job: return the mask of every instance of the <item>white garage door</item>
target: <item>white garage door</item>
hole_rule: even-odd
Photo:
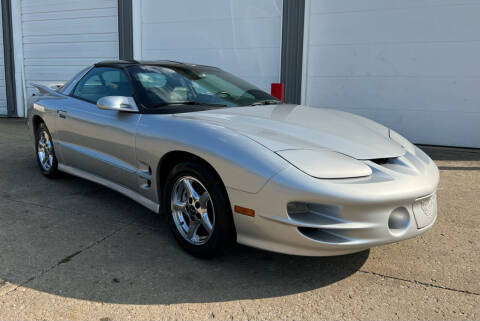
[[[2,18],[0,14],[0,116],[4,116],[7,115],[7,107],[5,82],[4,61],[3,37],[2,26]]]
[[[31,83],[40,83],[51,85],[64,82],[72,77],[77,72],[84,67],[100,60],[118,59],[118,39],[117,0],[41,0],[21,0],[21,15],[23,38],[23,49],[25,78],[28,98],[32,91]]]
[[[135,59],[154,60],[172,60],[217,66],[249,81],[263,89],[270,91],[270,83],[279,81],[280,77],[282,17],[282,0],[229,0],[213,0],[207,1],[185,0],[145,0],[137,2],[140,7],[138,11],[138,23],[134,23],[134,28],[141,28],[140,32],[134,31],[135,35],[140,35],[140,41],[136,47]]]
[[[367,116],[393,128],[416,143],[472,147],[480,147],[480,59],[480,1],[469,1],[460,5],[454,0],[422,1],[367,0],[361,1],[313,0],[306,3],[306,47],[303,101],[311,105],[335,108]]]

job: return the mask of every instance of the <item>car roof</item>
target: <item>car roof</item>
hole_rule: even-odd
[[[211,66],[188,63],[176,61],[166,60],[141,61],[135,60],[105,60],[94,64],[95,67],[120,67],[122,68],[135,65],[144,65],[170,67],[195,68],[201,67],[218,69],[218,68]]]

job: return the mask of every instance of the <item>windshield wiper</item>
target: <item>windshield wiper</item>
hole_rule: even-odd
[[[198,102],[193,105],[205,106],[220,107],[225,107],[229,106],[225,104],[211,103],[198,103]]]
[[[228,106],[224,104],[206,103],[199,102],[193,101],[185,101],[181,102],[166,102],[157,104],[152,107],[156,107],[170,106],[179,105],[194,105],[203,106],[222,107],[226,107]]]
[[[267,105],[272,105],[281,103],[280,101],[276,100],[261,100],[263,101],[258,101],[251,104],[250,106]]]
[[[159,103],[152,106],[154,107],[172,106],[174,105],[190,105],[194,102],[189,101],[186,101],[182,102],[167,102]]]

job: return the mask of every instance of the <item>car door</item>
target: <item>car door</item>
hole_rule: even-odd
[[[135,130],[140,117],[140,113],[122,112],[100,109],[96,105],[97,99],[107,96],[133,96],[133,90],[127,76],[121,68],[101,67],[94,67],[80,80],[68,98],[64,101],[64,105],[59,107],[57,120],[61,147],[65,165],[69,167],[123,186],[132,190],[136,190]]]

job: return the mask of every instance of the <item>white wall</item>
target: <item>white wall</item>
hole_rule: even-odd
[[[305,103],[316,106],[336,108],[367,116],[393,128],[416,143],[476,147],[480,146],[480,0],[312,0],[307,2],[306,19],[304,85],[303,99]]]
[[[251,82],[265,90],[270,91],[270,83],[279,81],[280,77],[282,14],[282,0],[211,0],[207,1],[189,0],[134,0],[134,28],[135,58],[147,60],[174,60],[216,66],[233,73]]]
[[[77,72],[86,66],[102,60],[118,59],[118,41],[117,0],[21,0],[20,14],[21,24],[21,32],[23,36],[22,48],[24,63],[24,77],[28,98],[32,91],[31,83],[42,83],[48,85],[60,83],[67,81]]]

